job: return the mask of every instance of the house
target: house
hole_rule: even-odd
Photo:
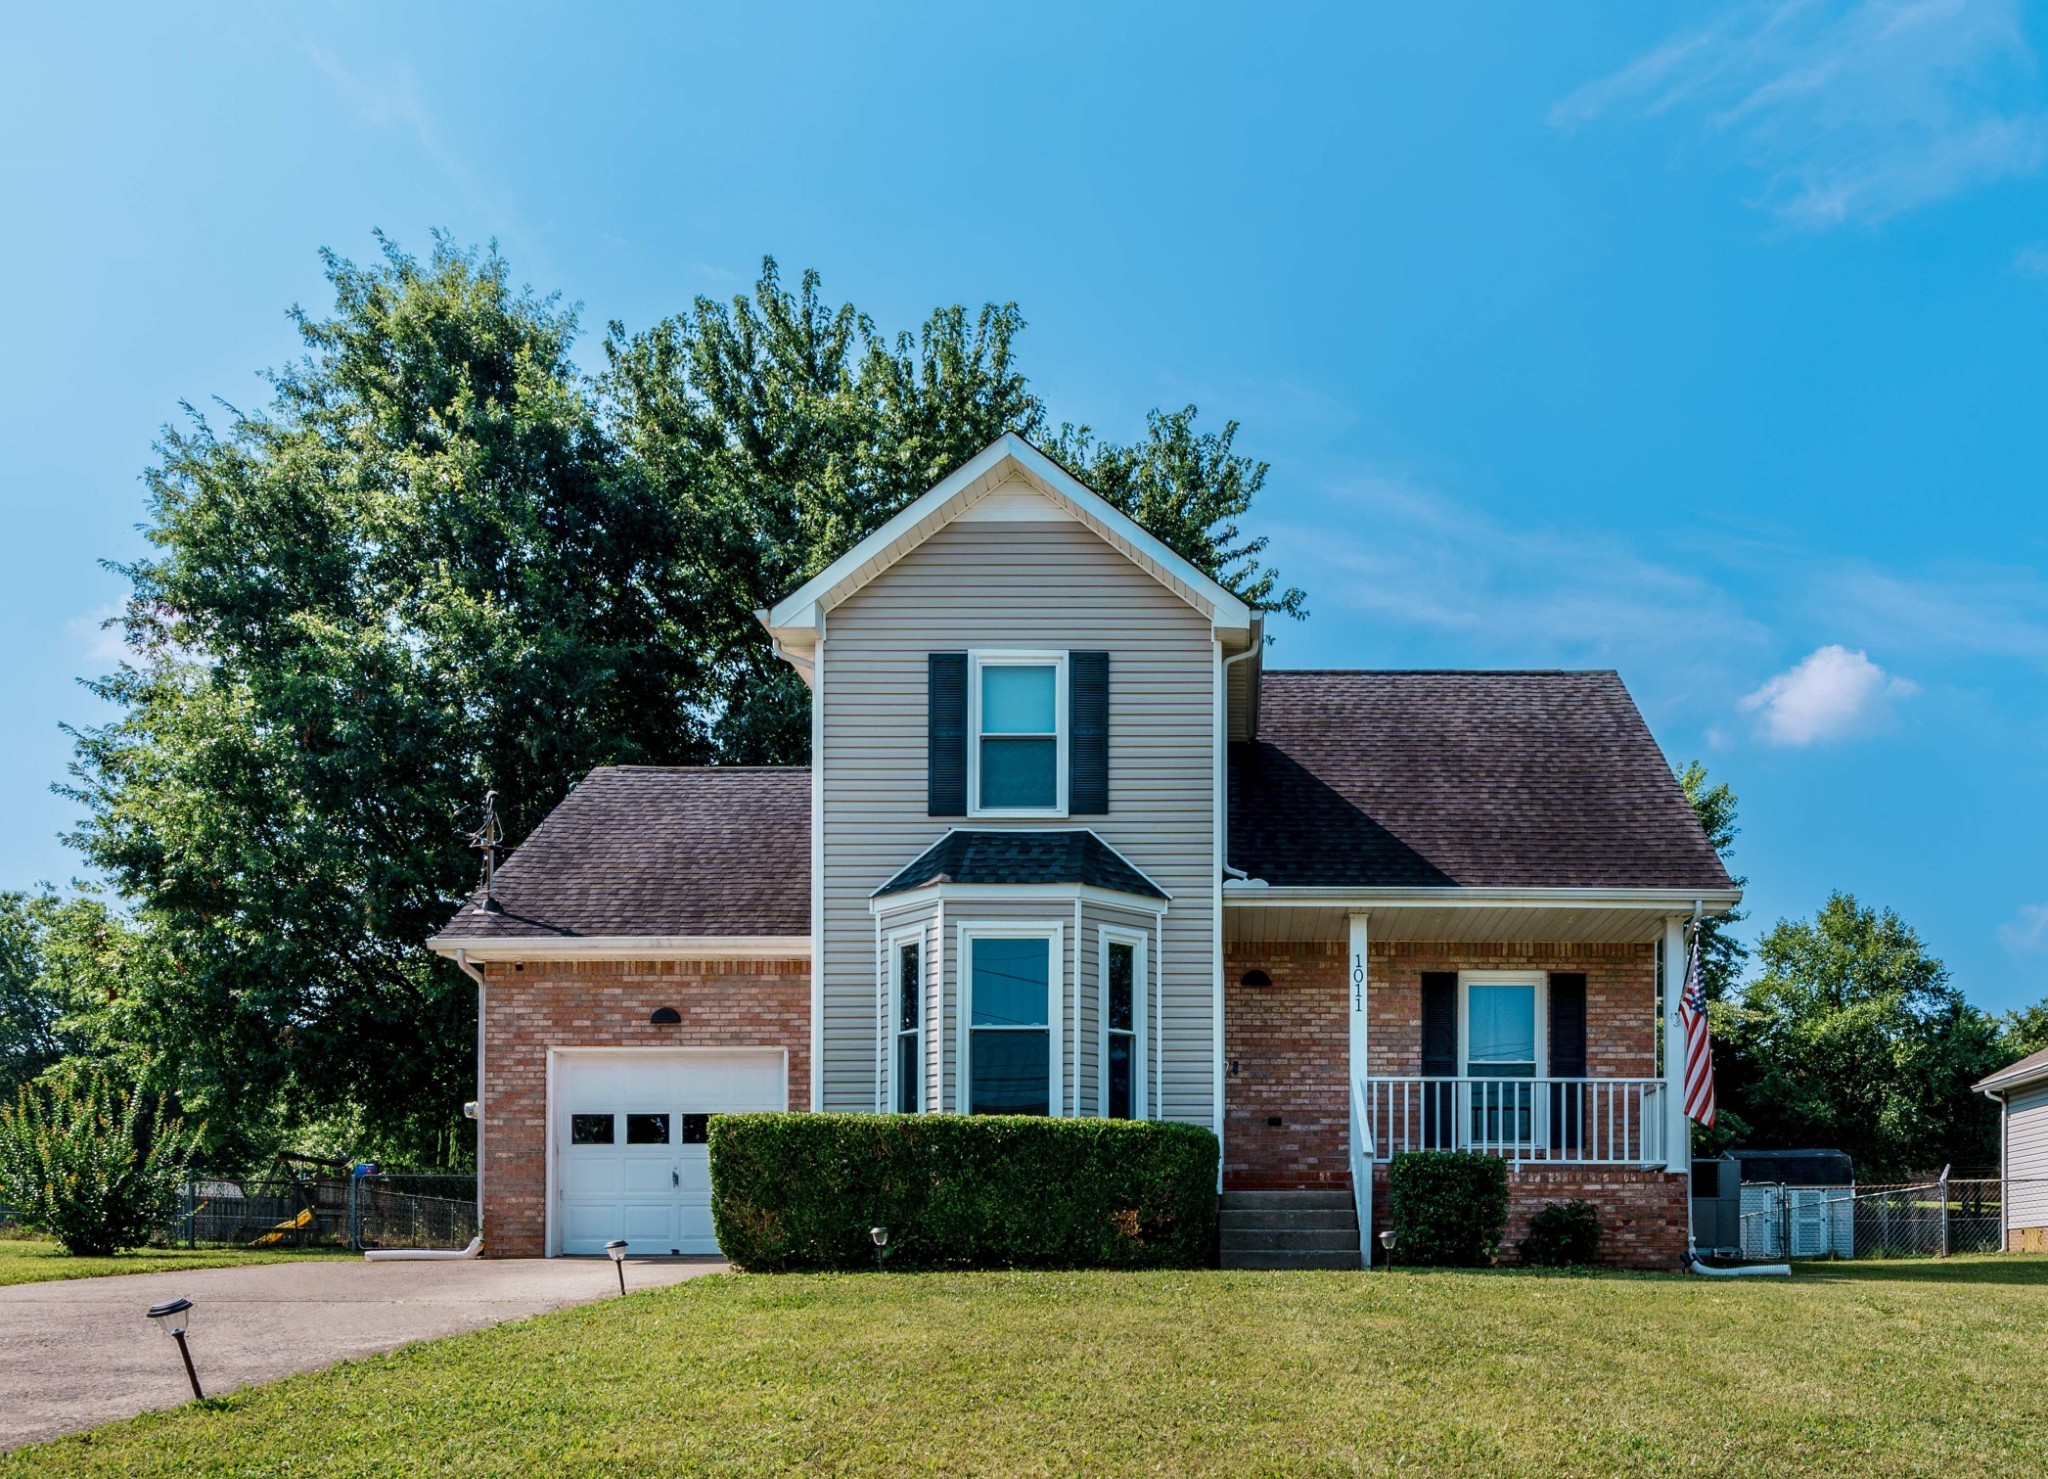
[[[2048,1048],[2020,1059],[1974,1086],[2001,1105],[2001,1145],[2000,1174],[2003,1192],[2004,1246],[2010,1251],[2048,1252]]]
[[[1264,671],[1261,616],[1021,439],[1004,436],[769,611],[762,624],[813,694],[810,768],[599,769],[574,789],[432,942],[479,983],[483,1194],[492,1254],[594,1253],[613,1236],[654,1251],[712,1252],[704,1134],[711,1112],[766,1109],[1164,1117],[1212,1127],[1223,1143],[1222,1192],[1282,1207],[1343,1205],[1348,1246],[1277,1261],[1355,1263],[1384,1207],[1388,1158],[1417,1147],[1468,1147],[1511,1161],[1515,1230],[1545,1200],[1583,1196],[1601,1205],[1615,1262],[1673,1268],[1686,1249],[1689,1143],[1671,1054],[1685,923],[1740,899],[1628,695],[1613,672]]]

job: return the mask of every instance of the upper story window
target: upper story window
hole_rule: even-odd
[[[1067,767],[1065,653],[973,653],[970,677],[970,791],[972,815],[1060,815],[1066,812]]]

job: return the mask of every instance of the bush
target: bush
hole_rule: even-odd
[[[1472,1267],[1488,1265],[1498,1248],[1507,1219],[1508,1173],[1506,1162],[1498,1157],[1455,1151],[1425,1151],[1396,1154],[1389,1165],[1389,1178],[1396,1261],[1411,1265]]]
[[[1518,1244],[1523,1262],[1534,1266],[1588,1267],[1597,1261],[1601,1234],[1599,1211],[1594,1203],[1580,1198],[1563,1202],[1548,1202],[1531,1216],[1527,1234]]]
[[[1202,1267],[1213,1261],[1219,1145],[1209,1130],[1177,1123],[990,1116],[761,1113],[713,1116],[708,1133],[714,1228],[725,1256],[747,1270],[942,1268]],[[888,1227],[888,1244],[879,1256],[869,1229]]]
[[[195,1139],[178,1119],[163,1119],[161,1102],[150,1112],[138,1090],[121,1091],[103,1070],[89,1069],[47,1087],[23,1086],[14,1105],[0,1105],[0,1201],[10,1205],[22,1227],[55,1237],[70,1254],[106,1257],[121,1248],[142,1245],[175,1214]]]

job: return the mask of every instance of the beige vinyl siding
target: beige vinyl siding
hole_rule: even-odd
[[[828,613],[820,653],[824,692],[817,760],[822,794],[820,939],[822,1108],[859,1109],[874,1104],[874,930],[869,894],[951,827],[1090,827],[1173,896],[1164,929],[1164,1108],[1170,1117],[1209,1124],[1213,1111],[1214,647],[1206,619],[1082,525],[1065,519],[1009,522],[974,520],[951,524]],[[928,652],[997,648],[1110,651],[1110,813],[1103,816],[1018,820],[926,816],[926,659]],[[983,905],[948,903],[943,950],[947,977],[943,1103],[954,1105],[956,922],[987,914]],[[1072,902],[1038,904],[1034,917],[1064,921],[1069,972],[1075,947]]]
[[[2006,1224],[2009,1229],[2048,1227],[2048,1085],[2013,1093],[2006,1106]]]

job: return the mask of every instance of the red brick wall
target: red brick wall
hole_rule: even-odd
[[[789,1050],[789,1107],[802,1110],[809,1106],[809,969],[806,960],[539,963],[485,965],[484,1216],[489,1256],[528,1257],[544,1253],[546,1184],[547,1054],[551,1047],[769,1047]],[[672,1006],[683,1016],[681,1025],[653,1026],[648,1020],[654,1009]]]
[[[1224,1180],[1227,1190],[1298,1189],[1351,1185],[1348,1158],[1349,1091],[1346,945],[1231,946],[1225,969],[1225,1079]],[[1271,987],[1246,988],[1239,979],[1254,967],[1271,976]]]

